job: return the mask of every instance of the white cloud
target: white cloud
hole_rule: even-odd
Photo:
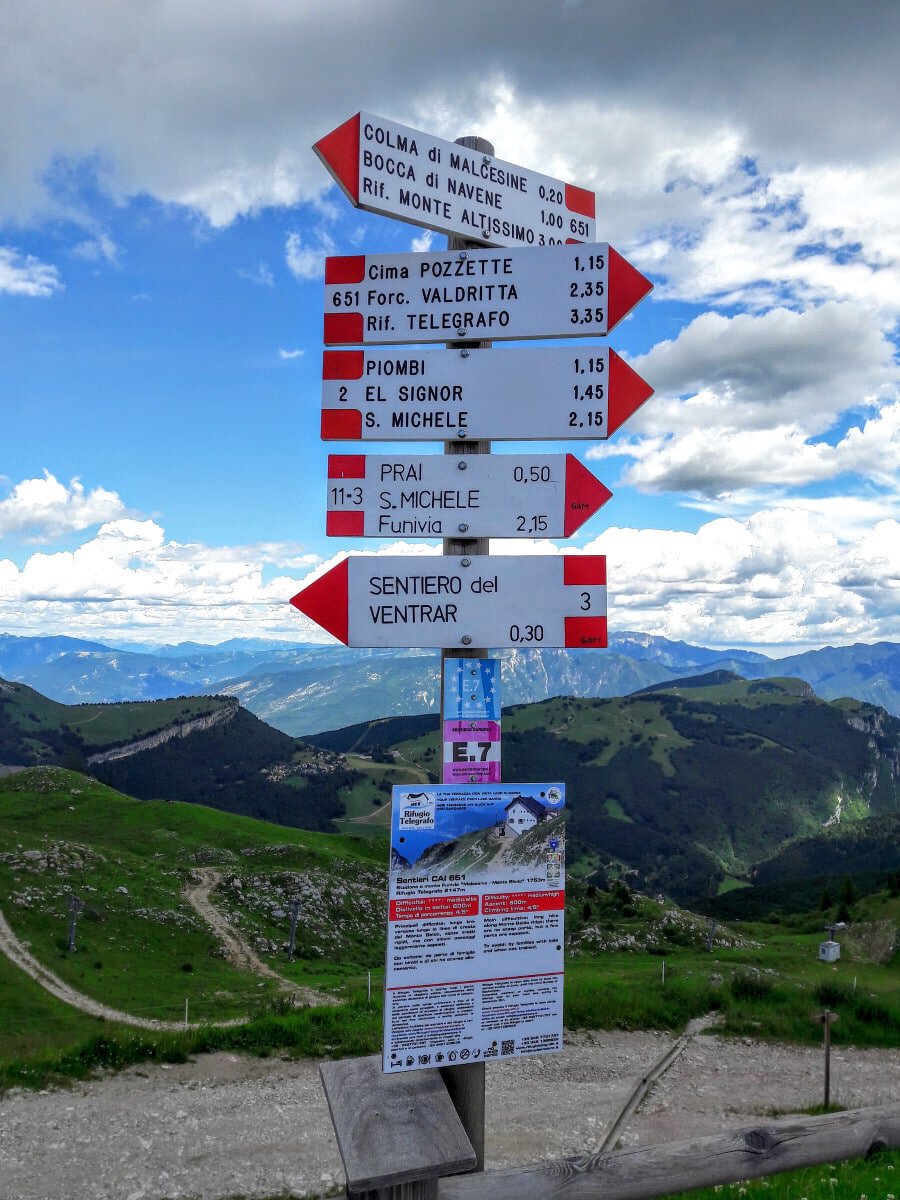
[[[279,348],[278,353],[281,360],[293,360],[301,358],[305,355],[305,351],[302,349],[290,349]]]
[[[287,266],[296,279],[303,281],[318,280],[323,277],[325,259],[327,255],[334,253],[336,247],[333,238],[326,232],[320,229],[313,244],[304,244],[298,232],[291,232],[286,239],[285,253]]]
[[[237,273],[239,277],[247,281],[260,286],[274,287],[274,276],[267,264],[260,262],[249,268],[238,269]]]
[[[831,513],[820,513],[788,504],[741,520],[712,520],[693,533],[665,530],[612,528],[584,551],[607,553],[611,627],[639,629],[700,644],[813,645],[900,637],[900,609],[896,603],[900,581],[900,521],[885,518],[851,541]]]
[[[432,247],[434,239],[434,231],[425,229],[417,236],[412,239],[410,246],[410,250],[415,253],[424,253],[429,251]]]
[[[16,484],[0,502],[0,535],[23,535],[30,540],[38,541],[87,528],[125,515],[127,510],[117,494],[99,486],[87,492],[79,479],[73,479],[67,487],[47,471],[43,477],[24,480]]]
[[[894,487],[898,450],[897,399],[900,379],[892,345],[872,312],[855,303],[829,303],[800,314],[779,307],[763,315],[742,314],[730,318],[710,312],[695,319],[672,340],[660,343],[633,364],[657,388],[657,395],[630,420],[624,435],[587,451],[590,460],[624,455],[634,461],[621,480],[646,491],[683,491],[696,496],[734,500],[737,493],[748,492],[743,501],[755,503],[762,489],[791,489],[854,472],[889,488]]]
[[[57,267],[42,262],[30,255],[22,255],[17,250],[7,247],[0,247],[0,295],[5,294],[33,297],[46,297],[63,288]]]
[[[71,249],[70,253],[75,257],[92,262],[105,261],[113,266],[118,262],[120,250],[114,241],[104,232],[75,244]]]

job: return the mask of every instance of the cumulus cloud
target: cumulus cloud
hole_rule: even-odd
[[[297,641],[330,642],[332,637],[290,606],[289,598],[344,557],[340,552],[324,561],[298,544],[262,542],[248,545],[215,547],[169,540],[159,522],[125,517],[109,521],[73,551],[33,553],[20,568],[9,559],[0,558],[0,628],[26,633],[65,628],[71,635],[104,638],[117,634],[163,641],[194,639],[213,643],[234,636],[289,637]],[[377,556],[396,554],[431,556],[440,553],[440,546],[400,542],[363,552]]]
[[[291,349],[279,348],[278,353],[280,360],[295,360],[303,357],[306,352],[302,349]]]
[[[260,262],[249,268],[238,269],[237,273],[238,277],[256,285],[268,287],[274,287],[274,276],[267,264]]]
[[[286,239],[285,254],[287,266],[296,279],[300,281],[320,280],[324,275],[325,256],[334,253],[336,247],[333,239],[326,231],[319,229],[312,244],[305,244],[297,232],[291,232]]]
[[[869,641],[900,636],[900,610],[896,604],[900,577],[900,521],[886,517],[851,541],[831,513],[817,512],[801,506],[785,505],[741,520],[726,518],[709,521],[693,533],[667,530],[612,528],[584,550],[608,555],[610,621],[620,628],[635,628],[703,644],[818,645],[830,642]]]
[[[473,131],[492,138],[499,156],[600,188],[604,236],[639,241],[649,262],[657,245],[672,253],[668,282],[674,294],[737,295],[774,275],[808,295],[891,296],[882,268],[896,260],[898,133],[893,114],[900,106],[895,56],[900,10],[884,3],[864,6],[849,19],[837,0],[797,0],[789,22],[777,0],[742,6],[699,0],[687,8],[654,0],[614,0],[601,4],[458,0],[433,54],[434,13],[410,0],[378,0],[362,8],[353,0],[336,0],[325,8],[262,0],[249,11],[235,0],[223,0],[212,15],[202,0],[114,6],[89,0],[74,9],[62,0],[8,0],[0,101],[7,116],[0,165],[1,217],[24,220],[55,211],[53,164],[91,163],[98,186],[118,201],[140,193],[192,207],[216,227],[266,206],[321,202],[329,181],[308,147],[353,112],[355,81],[365,79],[366,103],[377,112],[450,138]],[[840,262],[859,242],[858,262]]]
[[[743,489],[754,502],[762,488],[790,489],[855,473],[888,488],[895,486],[898,450],[897,410],[900,378],[891,341],[872,311],[854,303],[828,303],[800,314],[780,307],[762,315],[743,314],[731,317],[709,312],[695,319],[672,340],[660,343],[633,364],[657,389],[653,402],[641,409],[627,425],[626,435],[588,450],[587,457],[597,460],[619,454],[632,460],[621,481],[647,491],[680,491],[707,498],[731,499]]]
[[[116,493],[98,486],[87,491],[79,479],[74,479],[66,486],[47,471],[43,477],[24,480],[14,485],[5,497],[0,500],[0,535],[24,535],[26,539],[37,541],[84,529],[126,514],[125,505]]]
[[[7,247],[0,247],[0,295],[5,294],[32,297],[47,297],[63,288],[57,267],[42,262],[33,256],[20,254],[17,250]]]

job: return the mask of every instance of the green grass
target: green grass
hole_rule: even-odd
[[[354,880],[381,877],[386,859],[383,846],[358,839],[294,830],[189,804],[135,801],[72,772],[42,767],[0,780],[0,904],[13,929],[41,962],[80,992],[133,1015],[180,1021],[187,998],[191,1020],[210,1021],[243,1017],[278,990],[278,984],[232,966],[223,957],[216,935],[183,899],[184,886],[196,864],[215,864],[226,878],[245,878],[254,885],[253,900],[263,899],[280,880],[288,890],[299,876],[316,879],[322,890],[320,925],[327,931],[314,937],[307,921],[300,932],[298,961],[289,965],[277,950],[262,949],[262,957],[295,982],[343,992],[348,975],[372,964],[372,917],[367,924],[358,921],[359,897],[352,894]],[[253,904],[241,907],[239,890],[224,890],[215,902],[237,918],[246,937],[280,947],[286,941],[289,921]],[[329,931],[335,927],[346,935],[338,939],[345,962],[333,975],[321,978]],[[77,923],[75,954],[67,952],[68,897],[75,892],[85,903]],[[52,855],[53,868],[41,871],[23,855],[26,850]],[[26,1026],[39,1023],[22,1011]]]
[[[218,1051],[240,1052],[265,1057],[275,1052],[292,1057],[337,1057],[375,1053],[380,1050],[381,1020],[379,1008],[360,999],[338,1007],[304,1009],[284,1016],[276,1012],[262,1012],[246,1024],[225,1028],[209,1027],[177,1033],[154,1033],[108,1026],[65,1049],[12,1058],[0,1063],[0,1092],[13,1086],[37,1089],[74,1079],[85,1079],[102,1070],[117,1070],[142,1062],[185,1062],[193,1055]]]
[[[90,704],[67,707],[65,725],[80,735],[87,747],[99,747],[138,738],[165,728],[178,721],[185,722],[220,709],[228,702],[216,697],[194,696],[167,700],[94,705]]]
[[[672,1194],[667,1200],[713,1200],[887,1200],[900,1194],[900,1150],[881,1152],[869,1159],[858,1159],[772,1175],[765,1178]]]

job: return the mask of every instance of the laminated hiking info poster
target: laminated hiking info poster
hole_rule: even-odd
[[[564,784],[497,784],[472,786],[438,785],[395,786],[393,790],[387,955],[385,985],[383,1070],[394,1072],[554,1051],[562,1048],[564,916]]]

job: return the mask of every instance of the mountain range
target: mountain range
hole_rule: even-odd
[[[118,647],[66,637],[22,637],[0,634],[0,677],[30,685],[52,699],[68,704],[163,699],[198,693],[232,695],[257,716],[291,736],[300,736],[380,717],[437,711],[439,687],[437,655],[430,651],[370,650],[237,639],[213,647],[192,643],[158,647]],[[728,669],[747,679],[790,677],[804,679],[823,700],[851,696],[900,715],[900,644],[890,642],[826,648],[776,659],[752,651],[710,649],[637,632],[612,634],[608,651],[509,650],[502,653],[504,703],[536,702],[557,695],[597,698],[618,696],[693,673]]]

